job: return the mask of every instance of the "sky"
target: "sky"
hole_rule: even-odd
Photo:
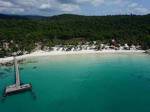
[[[109,15],[128,14],[134,14],[141,15],[150,14],[150,0],[0,0],[0,13],[6,14],[25,15],[34,15],[49,16],[61,14],[70,14],[89,15]]]

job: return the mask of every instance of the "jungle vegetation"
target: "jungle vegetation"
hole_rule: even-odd
[[[108,42],[112,39],[114,39],[119,43],[123,44],[125,43],[134,44],[138,44],[142,45],[143,48],[146,49],[150,48],[150,15],[117,15],[111,16],[113,15],[103,16],[86,16],[78,15],[66,14],[48,17],[34,16],[24,16],[10,15],[6,15],[0,14],[0,46],[1,48],[4,41],[9,42],[12,40],[16,43],[18,44],[19,48],[16,48],[15,45],[11,45],[14,51],[18,49],[32,50],[34,47],[34,43],[37,42],[41,42],[45,44],[45,45],[52,46],[58,44],[76,44],[82,40],[93,41],[98,40],[96,41],[103,42]]]

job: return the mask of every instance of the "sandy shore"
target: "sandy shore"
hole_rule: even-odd
[[[105,53],[143,53],[146,51],[142,50],[105,50],[99,51],[89,50],[75,51],[68,51],[70,52],[62,51],[53,51],[49,52],[38,50],[40,51],[33,52],[33,53],[20,56],[17,56],[17,59],[25,59],[30,57],[45,56],[50,56],[61,55],[65,55],[80,54],[89,54],[94,53],[92,54],[96,53],[100,53],[98,54]],[[13,57],[8,57],[4,58],[0,58],[0,63],[5,63],[13,60]]]

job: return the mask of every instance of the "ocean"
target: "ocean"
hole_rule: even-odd
[[[1,93],[0,102],[0,112],[150,112],[150,55],[142,54],[95,54],[75,55],[53,56],[41,57],[26,59],[23,64],[19,64],[20,70],[21,83],[32,83],[33,87],[31,91],[10,96],[3,98],[2,95],[5,87],[9,85],[14,83],[14,72],[13,67],[0,67],[0,95]]]

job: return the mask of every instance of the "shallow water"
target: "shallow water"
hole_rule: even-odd
[[[21,79],[23,83],[27,83],[31,82],[33,86],[32,92],[28,92],[15,95],[4,98],[6,99],[1,98],[0,105],[0,112],[150,112],[150,56],[143,54],[114,54],[110,55],[94,54],[90,54],[88,55],[82,55],[60,56],[42,57],[31,59],[26,60],[28,61],[37,63],[28,63],[20,65]],[[2,94],[5,87],[10,84],[14,83],[14,76],[13,67],[9,68],[5,67],[0,67],[0,71],[3,75],[0,75],[0,93]],[[11,69],[9,71],[5,69]]]

